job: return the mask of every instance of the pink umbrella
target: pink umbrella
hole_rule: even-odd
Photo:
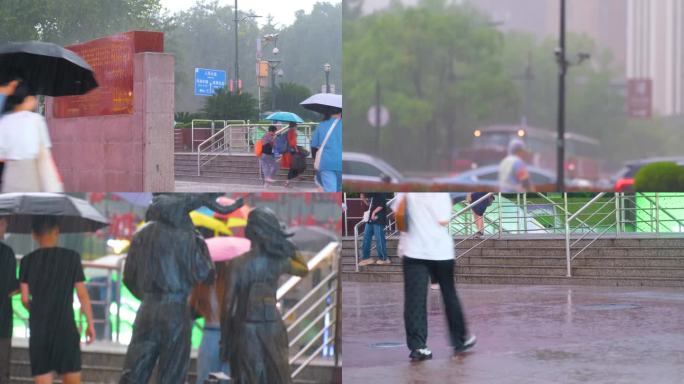
[[[249,239],[238,237],[216,237],[205,240],[212,260],[216,262],[220,262],[230,260],[243,254],[250,250],[251,244]]]

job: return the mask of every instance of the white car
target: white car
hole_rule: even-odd
[[[342,158],[343,170],[343,181],[385,183],[390,183],[392,184],[399,183],[405,179],[395,168],[383,160],[370,155],[361,153],[343,152]]]

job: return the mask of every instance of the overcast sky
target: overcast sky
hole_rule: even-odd
[[[338,4],[342,0],[238,0],[238,8],[241,10],[253,10],[257,14],[264,17],[258,20],[260,26],[266,22],[266,18],[269,14],[273,16],[275,24],[289,25],[293,23],[295,19],[295,11],[302,9],[309,13],[316,2],[328,2],[334,4]],[[190,8],[196,3],[196,0],[161,0],[162,5],[173,13]],[[234,5],[234,0],[218,0],[221,5]]]

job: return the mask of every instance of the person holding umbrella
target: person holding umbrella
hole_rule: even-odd
[[[262,151],[260,159],[260,164],[264,181],[264,186],[267,187],[273,183],[275,175],[277,171],[277,165],[274,150],[277,127],[272,124],[262,138]]]
[[[11,296],[18,291],[19,287],[16,275],[16,262],[15,255],[12,248],[2,242],[7,226],[7,221],[5,217],[0,216],[0,384],[10,384],[10,378],[11,338],[12,338],[13,318],[12,301]]]
[[[192,290],[189,302],[192,310],[205,319],[201,344],[198,351],[197,364],[197,375],[196,384],[204,384],[212,373],[221,372],[229,375],[230,369],[226,362],[221,362],[220,355],[220,324],[221,308],[220,304],[224,298],[227,272],[233,259],[249,251],[251,242],[246,238],[221,236],[205,239],[211,258],[215,263],[216,277],[212,285],[198,284]]]
[[[81,366],[80,335],[73,317],[73,293],[74,287],[87,321],[86,341],[89,345],[95,338],[92,310],[89,296],[84,283],[85,279],[80,255],[76,251],[58,247],[60,232],[59,216],[34,216],[31,223],[33,237],[40,247],[22,258],[20,268],[20,283],[22,303],[30,313],[29,322],[30,331],[29,348],[32,375],[36,384],[53,383],[53,372],[60,374],[64,384],[76,384],[81,382]]]
[[[316,129],[313,135],[311,143],[312,153],[315,160],[314,167],[317,172],[316,179],[324,192],[341,192],[342,188],[342,123],[341,119],[342,109],[342,95],[328,94],[316,94],[301,103],[303,107],[317,112],[323,114],[323,120]]]
[[[61,192],[64,188],[50,151],[51,146],[44,118],[35,112],[38,105],[36,95],[54,96],[83,95],[98,86],[93,70],[83,59],[73,52],[55,44],[35,41],[8,43],[0,46],[0,77],[1,81],[9,82],[10,88],[4,91],[7,95],[11,89],[13,94],[7,97],[4,107],[0,106],[0,114],[9,113],[0,120],[0,162],[5,161],[5,169],[2,176],[2,191],[7,192],[53,191]],[[1,105],[6,97],[1,97]],[[21,81],[13,84],[19,77]]]
[[[21,192],[62,191],[59,186],[45,184],[41,174],[40,160],[46,161],[54,165],[50,151],[51,145],[46,122],[43,116],[36,112],[38,105],[38,100],[34,92],[26,81],[22,81],[17,86],[12,95],[8,97],[0,121],[0,160],[4,160],[5,164],[2,185],[2,192]],[[55,167],[52,171],[57,172]]]

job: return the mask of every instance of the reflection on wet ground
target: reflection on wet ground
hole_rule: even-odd
[[[428,346],[433,351],[434,359],[423,363],[410,363],[404,337],[403,320],[403,287],[401,283],[361,283],[345,282],[343,286],[343,379],[344,383],[560,383],[684,383],[684,289],[647,288],[477,285],[461,285],[457,287],[471,332],[477,335],[478,343],[472,352],[457,358],[453,358],[447,342],[445,321],[439,291],[429,291],[429,331]]]

